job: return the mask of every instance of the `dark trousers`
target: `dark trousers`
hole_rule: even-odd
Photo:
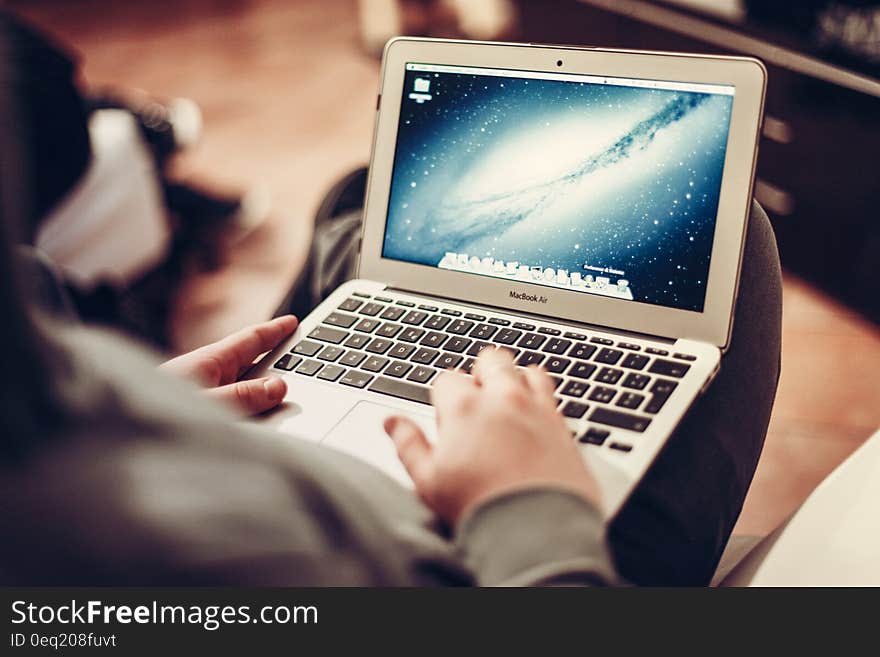
[[[609,527],[608,538],[620,575],[632,583],[643,585],[708,585],[742,507],[763,447],[780,371],[782,298],[781,274],[775,238],[767,216],[757,203],[753,203],[749,221],[731,342],[722,359],[721,370],[707,392],[695,402],[627,503]],[[355,275],[361,222],[359,208],[364,192],[365,170],[350,174],[333,188],[318,213],[310,260],[278,313],[289,312],[303,317],[339,284]]]

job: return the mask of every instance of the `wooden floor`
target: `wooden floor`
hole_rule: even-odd
[[[233,189],[264,186],[273,194],[277,210],[268,224],[230,251],[220,271],[192,277],[181,292],[174,328],[176,345],[181,351],[218,337],[271,313],[301,263],[310,234],[312,213],[324,191],[341,173],[368,160],[379,65],[359,49],[355,0],[186,0],[178,2],[77,0],[31,1],[10,4],[80,50],[87,83],[139,87],[159,96],[190,96],[201,105],[207,123],[203,141],[178,164],[179,175]],[[736,533],[764,534],[776,527],[835,466],[880,426],[880,332],[794,277],[785,277],[783,375],[765,449]]]

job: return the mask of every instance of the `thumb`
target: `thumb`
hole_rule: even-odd
[[[412,478],[418,493],[424,498],[428,498],[428,491],[432,449],[421,429],[410,419],[399,416],[393,416],[386,419],[384,423],[384,429],[394,443],[400,460]]]
[[[269,377],[242,381],[219,387],[206,390],[205,393],[210,397],[232,406],[249,415],[257,414],[275,407],[282,402],[287,390],[287,385],[283,380],[277,377]]]

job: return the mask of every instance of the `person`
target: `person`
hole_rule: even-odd
[[[244,415],[276,405],[287,391],[283,379],[237,380],[250,361],[294,331],[297,319],[284,315],[166,363],[123,337],[78,324],[33,302],[61,298],[49,271],[31,258],[27,271],[14,265],[35,184],[21,165],[25,155],[16,127],[24,118],[3,84],[0,131],[0,302],[6,310],[0,401],[5,429],[0,445],[0,494],[5,500],[0,529],[17,540],[0,544],[0,581],[7,585],[467,585],[707,584],[739,512],[761,450],[779,371],[781,292],[778,258],[767,217],[756,204],[750,218],[732,340],[717,380],[689,412],[623,510],[607,529],[601,522],[599,492],[554,406],[546,376],[538,369],[518,370],[502,351],[481,355],[472,377],[446,372],[433,388],[439,440],[431,447],[415,425],[403,418],[389,417],[385,426],[416,486],[410,491],[363,462],[317,444],[289,439],[242,420]],[[312,262],[299,281],[290,303],[312,303],[327,283],[351,270],[349,260],[331,257],[356,249],[351,186],[345,187],[318,226]],[[39,275],[41,295],[30,294]]]

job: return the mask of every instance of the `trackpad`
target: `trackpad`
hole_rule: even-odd
[[[405,469],[399,460],[393,443],[384,430],[383,425],[385,418],[394,415],[405,415],[421,427],[429,441],[433,443],[436,439],[435,419],[429,414],[420,414],[402,411],[398,408],[361,400],[348,413],[322,440],[322,444],[335,448],[368,462],[408,487],[412,487],[412,483]]]

